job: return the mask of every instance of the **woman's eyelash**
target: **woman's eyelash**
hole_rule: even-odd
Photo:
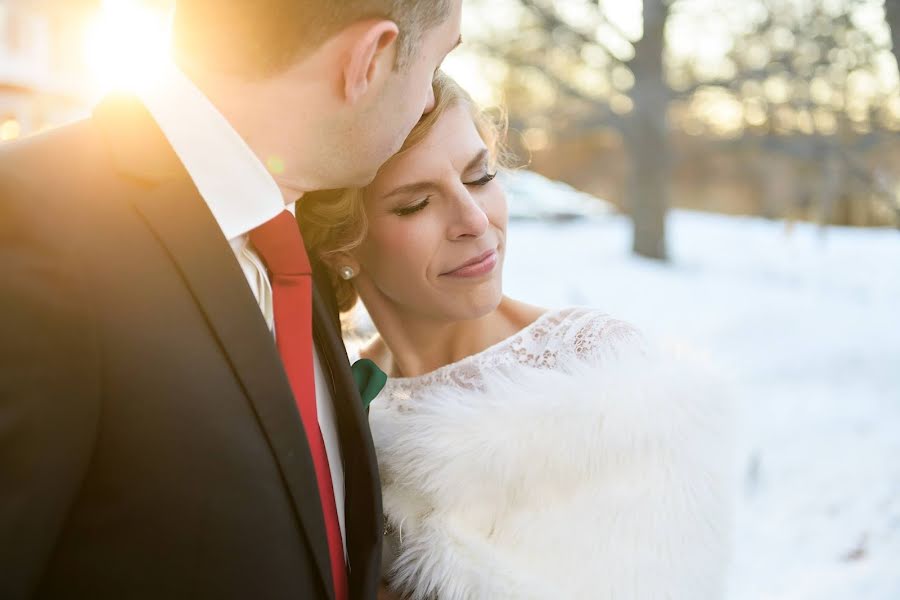
[[[430,201],[430,195],[420,202],[410,206],[399,208],[392,211],[398,216],[407,216],[420,211],[429,205]],[[497,176],[497,172],[492,173],[488,173],[479,179],[475,181],[464,184],[466,185],[483,186],[492,181]]]
[[[406,216],[417,212],[425,208],[430,202],[430,197],[426,197],[425,199],[415,205],[399,208],[392,211],[398,216]]]
[[[496,171],[493,173],[489,173],[485,175],[481,178],[475,181],[467,183],[466,185],[474,185],[481,186],[485,185],[491,181],[496,177],[497,173]]]

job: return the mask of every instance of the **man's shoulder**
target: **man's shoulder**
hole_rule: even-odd
[[[76,121],[39,132],[14,141],[7,142],[0,145],[0,167],[7,167],[12,164],[20,165],[33,161],[42,161],[48,155],[56,155],[63,152],[95,143],[96,133],[95,128],[90,118],[84,118]]]
[[[102,138],[93,122],[89,118],[58,127],[0,146],[0,183],[6,195],[27,189],[33,193],[43,190],[71,189],[76,183],[96,180],[97,175],[108,168],[108,158]]]
[[[93,119],[84,119],[5,144],[0,149],[0,219],[7,221],[5,230],[24,238],[31,236],[74,249],[82,246],[84,241],[103,237],[103,232],[120,229],[135,221],[127,201],[137,189],[132,181],[120,175],[110,153],[106,138]]]

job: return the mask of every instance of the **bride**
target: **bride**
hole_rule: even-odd
[[[348,311],[361,298],[379,333],[361,352],[390,376],[385,387],[370,406],[370,425],[379,459],[387,530],[384,575],[390,588],[405,598],[450,600],[503,598],[702,600],[722,598],[729,543],[730,506],[729,411],[726,395],[703,370],[665,355],[632,325],[592,308],[543,309],[502,295],[501,281],[507,246],[507,203],[495,173],[502,160],[499,131],[455,82],[440,73],[435,81],[436,108],[419,123],[403,146],[368,187],[308,196],[300,204],[300,218],[309,252],[328,265],[341,311]]]

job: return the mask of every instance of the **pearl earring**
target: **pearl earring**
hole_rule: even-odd
[[[352,267],[348,266],[343,266],[339,272],[341,277],[345,280],[350,280],[356,275],[355,271]]]

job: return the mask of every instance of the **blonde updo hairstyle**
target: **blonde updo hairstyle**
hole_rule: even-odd
[[[338,255],[351,252],[362,244],[366,237],[368,224],[365,211],[365,200],[370,187],[322,191],[306,194],[297,205],[297,213],[309,255],[325,265],[340,312],[348,312],[354,308],[358,300],[358,295],[352,283],[341,278],[338,273],[340,266],[335,259]],[[489,150],[491,170],[508,165],[509,159],[503,143],[506,132],[506,119],[501,116],[493,116],[477,106],[468,93],[451,78],[442,72],[438,72],[433,81],[435,108],[420,120],[409,134],[399,152],[387,161],[386,166],[397,160],[412,148],[421,143],[448,109],[461,104],[467,107],[478,132]]]

